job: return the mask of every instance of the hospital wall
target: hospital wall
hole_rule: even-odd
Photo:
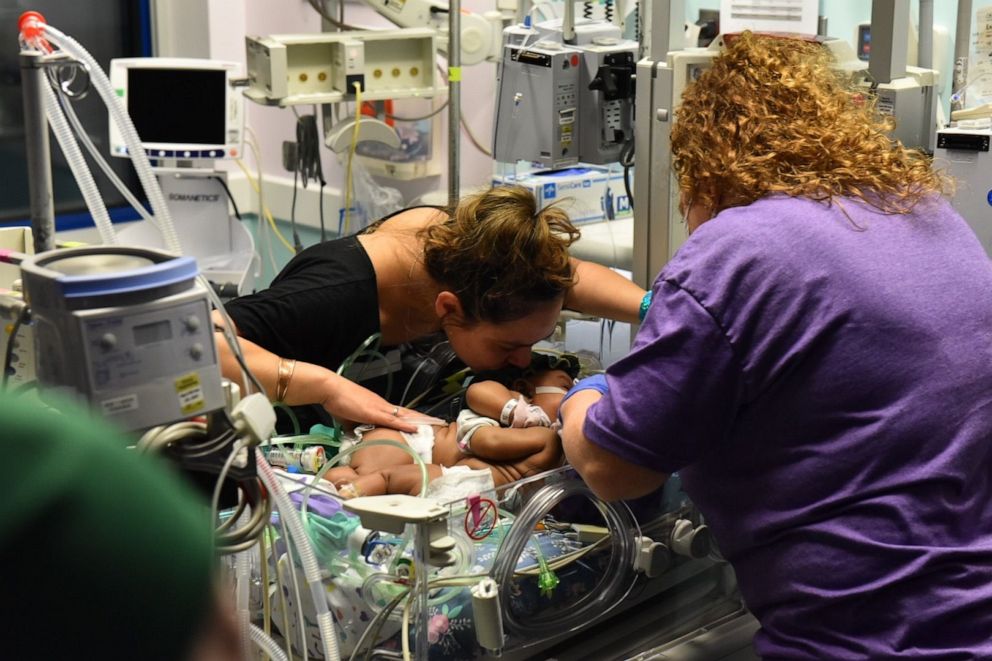
[[[313,33],[321,31],[320,18],[306,0],[279,2],[263,0],[172,0],[155,4],[159,19],[156,41],[157,54],[245,61],[244,38],[246,34]],[[258,139],[267,203],[277,218],[288,218],[292,193],[292,176],[281,167],[281,143],[295,137],[295,117],[290,110],[248,103],[247,120]],[[486,63],[466,68],[463,85],[463,117],[483,144],[488,144],[491,135],[495,86],[495,65]],[[857,25],[870,19],[870,3],[863,0],[822,0],[819,13],[827,15],[829,34],[853,41]],[[491,159],[472,146],[463,131],[460,175],[463,189],[488,184],[492,170]],[[934,24],[944,27],[949,35],[944,61],[935,64],[942,70],[945,106],[948,94],[950,62],[957,2],[942,0],[934,3]],[[325,190],[325,209],[338,209],[342,204],[343,169],[334,155],[325,149],[321,151],[328,186]],[[437,191],[443,194],[447,188],[445,175],[412,182],[385,182],[402,191],[407,202],[417,202],[425,194]],[[222,165],[231,171],[232,188],[243,210],[257,211],[256,196],[252,193],[245,178],[233,163]],[[298,220],[304,226],[317,227],[317,188],[311,185],[297,200]],[[346,2],[346,16],[351,23],[386,28],[391,27],[387,21],[358,2]],[[694,21],[700,8],[719,9],[720,0],[686,0],[686,17]],[[494,8],[494,0],[465,0],[463,6],[469,10],[484,11]],[[445,141],[447,136],[447,113],[442,113],[438,126]],[[992,4],[992,0],[975,0],[975,10]],[[914,24],[918,13],[918,0],[913,0],[911,10]],[[441,148],[441,172],[446,172],[446,150]],[[300,112],[312,112],[312,107],[301,107]],[[250,157],[246,160],[254,171],[254,161]]]

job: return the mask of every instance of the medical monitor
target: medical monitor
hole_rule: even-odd
[[[243,94],[231,84],[238,67],[238,63],[199,59],[150,57],[113,59],[110,65],[110,82],[118,96],[122,99],[136,129],[139,139],[149,158],[183,160],[240,158],[243,138]],[[128,157],[128,148],[115,122],[110,121],[110,149],[113,156]]]

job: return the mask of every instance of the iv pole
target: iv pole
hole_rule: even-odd
[[[460,157],[460,123],[461,111],[460,107],[461,63],[460,42],[461,18],[461,0],[449,0],[449,17],[448,72],[449,99],[448,113],[448,203],[451,208],[456,207],[460,194],[460,177],[459,173]]]
[[[55,230],[50,148],[47,119],[45,115],[43,90],[45,85],[44,56],[41,52],[33,49],[20,52],[20,65],[22,78],[25,136],[30,203],[30,222],[35,254],[54,249],[54,238]]]

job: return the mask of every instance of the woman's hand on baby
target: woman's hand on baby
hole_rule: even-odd
[[[338,419],[393,428],[401,431],[416,432],[416,423],[410,421],[422,416],[416,411],[392,404],[377,394],[341,376],[334,374],[325,390],[326,395],[320,403],[331,415]]]

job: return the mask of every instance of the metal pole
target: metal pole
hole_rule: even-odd
[[[21,52],[20,61],[22,80],[26,151],[30,201],[30,218],[35,254],[54,249],[55,228],[52,185],[51,156],[47,122],[44,107],[43,85],[47,84],[42,63],[43,53],[34,50]]]
[[[971,35],[970,31],[972,6],[972,0],[959,0],[956,25],[954,58],[952,84],[951,111],[959,110],[964,107],[964,89],[967,83],[967,74]]]
[[[933,69],[933,41],[932,37],[933,21],[933,0],[919,0],[918,41],[918,52],[917,65],[922,68]]]
[[[460,163],[460,94],[461,76],[460,35],[460,0],[449,0],[448,80],[449,91],[448,162],[449,206],[453,208],[457,205],[460,195],[459,167]]]

